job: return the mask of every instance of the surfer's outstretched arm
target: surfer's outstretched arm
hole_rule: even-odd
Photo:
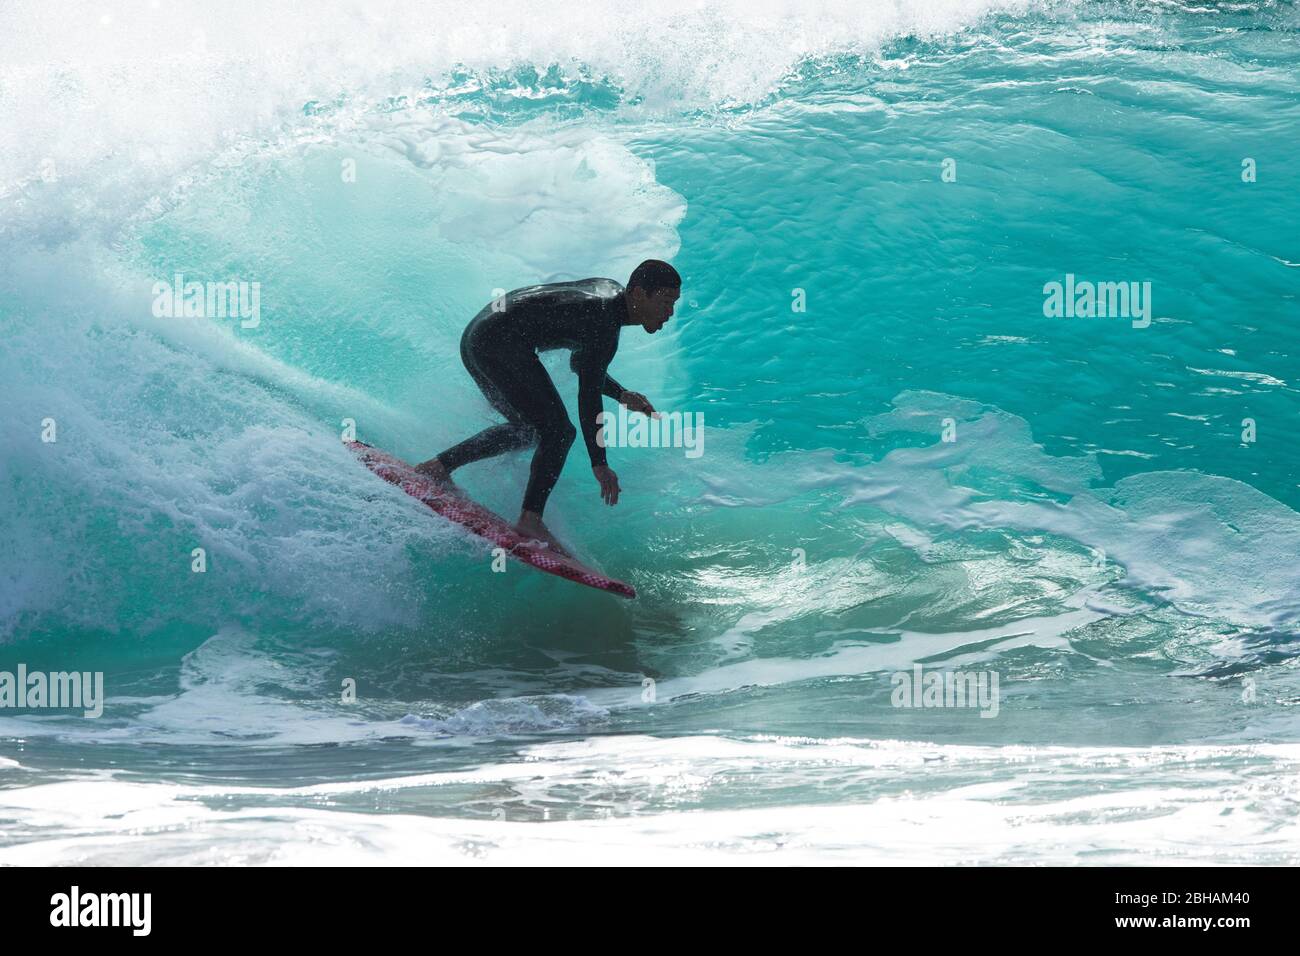
[[[633,411],[652,416],[658,415],[649,400],[643,394],[626,389],[606,371],[600,390],[602,394],[613,399]],[[580,353],[576,351],[571,356],[570,367],[573,372],[579,373]]]
[[[637,412],[653,417],[660,417],[658,413],[644,394],[625,390],[619,400],[621,404],[625,405],[629,410]]]
[[[598,353],[590,349],[575,352],[571,363],[577,372],[579,381],[578,406],[582,433],[589,455],[594,475],[600,485],[602,499],[609,505],[616,505],[621,490],[615,472],[608,466],[606,452],[597,440],[600,432],[599,416],[603,410],[601,398],[609,380],[605,370],[613,350],[607,355]]]
[[[619,402],[625,390],[607,371],[601,391],[605,395]]]
[[[606,370],[601,381],[600,392],[604,395],[620,402],[626,390]],[[582,373],[583,352],[575,349],[571,354],[570,361],[570,369],[576,374]]]

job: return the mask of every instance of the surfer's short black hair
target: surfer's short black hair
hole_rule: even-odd
[[[626,289],[641,288],[646,295],[652,295],[663,289],[681,290],[681,277],[672,265],[660,260],[650,259],[639,264],[632,273]]]

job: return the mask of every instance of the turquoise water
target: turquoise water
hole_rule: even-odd
[[[278,4],[52,16],[46,4],[10,4],[0,16],[0,170],[0,419],[10,440],[0,464],[0,669],[104,671],[104,716],[0,709],[0,862],[862,861],[967,863],[1295,862],[1300,853],[1299,626],[1300,209],[1300,17],[1291,3],[1042,3],[933,0],[891,4],[737,5],[559,8],[546,15],[340,3],[304,24]],[[547,519],[583,557],[641,592],[631,604],[514,566],[495,574],[490,555],[357,465],[338,440],[348,419],[364,440],[419,460],[495,419],[458,361],[459,332],[497,289],[596,275],[622,279],[646,256],[671,259],[686,280],[675,319],[653,338],[628,329],[612,372],[664,409],[705,415],[705,447],[612,449],[624,500],[602,509],[580,446],[572,454]],[[260,282],[260,322],[154,317],[153,284],[186,280]],[[893,676],[917,666],[998,676],[997,716],[969,708],[896,707]],[[1046,317],[1045,284],[1079,281],[1150,283],[1150,320]],[[507,514],[518,506],[528,460],[516,455],[457,474],[478,499]],[[564,355],[547,359],[572,411],[575,386]]]

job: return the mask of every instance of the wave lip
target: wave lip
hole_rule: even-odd
[[[457,74],[487,75],[495,70],[556,65],[588,76],[611,78],[639,110],[660,112],[758,102],[801,63],[812,58],[871,51],[893,36],[955,33],[992,11],[1026,10],[1030,0],[897,0],[886,5],[833,0],[796,3],[789,0],[666,0],[651,7],[613,3],[535,3],[507,0],[486,7],[472,0],[450,0],[426,6],[390,0],[345,0],[316,4],[309,19],[290,3],[234,2],[215,7],[201,2],[173,2],[89,15],[74,3],[60,16],[48,0],[14,0],[0,7],[0,109],[7,117],[0,134],[0,169],[16,171],[17,178],[0,183],[0,200],[19,184],[80,177],[93,167],[100,171],[91,188],[111,181],[122,187],[211,158],[240,136],[264,136],[281,127],[302,125],[304,105],[339,102],[380,105],[416,101]],[[65,136],[68,123],[76,121],[77,136]]]

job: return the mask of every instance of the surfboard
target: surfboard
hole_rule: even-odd
[[[636,597],[636,591],[631,585],[599,573],[570,558],[549,550],[543,543],[522,536],[509,522],[465,496],[448,491],[416,471],[412,465],[388,453],[361,442],[345,442],[369,470],[424,504],[435,513],[503,549],[509,556],[546,573],[630,599]]]

